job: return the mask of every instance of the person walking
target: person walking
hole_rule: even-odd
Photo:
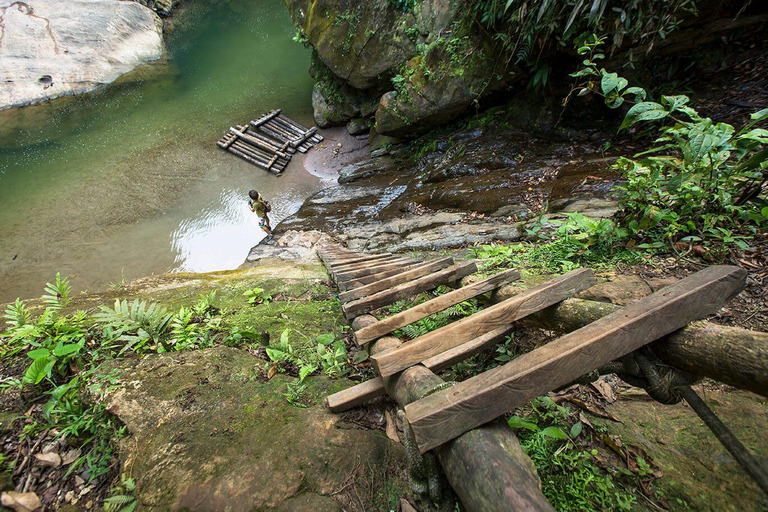
[[[252,212],[256,213],[256,214],[259,219],[259,226],[267,235],[267,241],[269,241],[273,236],[268,214],[271,210],[271,206],[269,202],[264,199],[256,190],[249,190],[249,206]]]

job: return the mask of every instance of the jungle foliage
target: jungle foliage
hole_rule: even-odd
[[[501,43],[510,61],[519,64],[535,62],[540,54],[554,46],[570,48],[573,40],[593,32],[608,34],[612,51],[622,46],[626,39],[636,44],[651,43],[655,38],[663,39],[680,24],[684,15],[696,14],[696,7],[693,0],[485,0],[476,1],[465,0],[464,5],[466,16],[465,21],[491,33],[495,39]]]

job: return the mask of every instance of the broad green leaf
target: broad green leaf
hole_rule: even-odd
[[[70,344],[57,347],[53,349],[53,354],[59,357],[74,353],[79,351],[82,347],[78,344]]]
[[[323,334],[318,336],[317,338],[317,342],[325,346],[329,345],[334,342],[335,338],[336,337],[332,334],[326,333],[328,334]]]
[[[761,110],[750,115],[750,118],[755,121],[761,121],[767,119],[768,119],[768,108],[766,108]]]
[[[32,350],[27,353],[27,356],[36,361],[40,359],[47,359],[51,354],[49,350],[45,348],[37,348],[39,349]]]
[[[609,94],[611,91],[616,90],[620,92],[622,90],[628,85],[628,81],[622,77],[620,77],[615,73],[604,73],[601,80],[601,87],[603,94]]]
[[[628,111],[620,128],[628,128],[638,121],[647,120],[660,119],[665,117],[669,114],[664,107],[658,103],[654,102],[644,102],[636,104]]]
[[[572,426],[570,430],[570,436],[571,438],[575,438],[579,436],[582,432],[583,428],[583,425],[581,421],[579,421]]]
[[[46,375],[46,369],[48,366],[48,359],[44,358],[38,358],[32,363],[25,373],[22,379],[23,382],[29,384],[38,384]]]
[[[518,428],[516,429],[524,428],[533,431],[539,431],[540,429],[535,423],[521,418],[518,416],[511,416],[508,421],[508,425],[513,428]]]
[[[354,354],[353,361],[353,363],[356,364],[362,363],[363,361],[367,360],[369,356],[368,353],[364,350],[362,350]]]
[[[540,431],[541,435],[557,439],[566,440],[569,438],[559,427],[551,426]]]
[[[691,151],[690,158],[691,162],[694,163],[698,162],[715,146],[716,139],[713,135],[698,133],[692,137],[689,143],[690,151]]]
[[[647,96],[647,92],[643,88],[639,87],[629,87],[624,91],[624,95],[631,94],[635,95],[635,102],[644,102]]]
[[[758,128],[750,131],[744,134],[739,136],[739,139],[744,139],[753,140],[760,143],[768,144],[768,130]]]
[[[287,344],[289,339],[289,329],[287,329],[281,333],[280,342],[282,344]]]
[[[683,95],[673,95],[669,96],[665,95],[661,98],[669,107],[671,111],[675,111],[688,104],[690,100],[687,96]]]
[[[763,209],[762,207],[761,213],[764,218],[768,219],[768,207],[764,207]]]

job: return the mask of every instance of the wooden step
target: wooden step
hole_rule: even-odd
[[[372,360],[382,377],[386,377],[419,363],[423,360],[458,346],[471,339],[518,320],[526,316],[572,296],[596,284],[597,280],[590,269],[578,269],[542,284],[504,301],[418,338],[395,350],[372,356]]]
[[[489,278],[442,295],[388,318],[379,321],[354,333],[356,343],[361,346],[405,326],[474,297],[493,290],[505,284],[521,278],[519,272],[515,270],[507,270]],[[342,294],[338,294],[340,299]]]
[[[515,408],[540,395],[564,385],[597,368],[629,353],[694,321],[714,313],[745,288],[747,272],[742,268],[731,266],[714,266],[703,270],[582,328],[509,362],[406,406],[406,415],[415,435],[419,450],[423,453],[444,443]]]
[[[334,274],[337,281],[348,281],[357,278],[379,273],[383,271],[403,268],[407,264],[402,261],[395,262],[389,263],[384,262],[380,263],[377,262],[367,267],[339,272]]]
[[[426,276],[445,268],[449,267],[454,264],[453,258],[449,257],[437,260],[426,262],[401,271],[397,269],[386,271],[393,275],[388,277],[380,278],[378,273],[370,276],[364,276],[356,280],[368,278],[375,280],[369,284],[366,284],[352,289],[339,294],[339,297],[342,302],[347,302],[369,296],[407,282],[416,279]]]
[[[412,281],[407,282],[394,287],[342,305],[342,311],[347,319],[351,319],[355,317],[412,296],[458,280],[477,271],[477,267],[474,262],[464,262]]]
[[[373,270],[372,274],[387,270],[389,270],[387,266],[400,264],[398,265],[403,266],[417,262],[421,262],[421,260],[413,260],[409,258],[397,257],[392,257],[388,258],[383,258],[370,263],[356,264],[349,266],[345,266],[338,270],[331,270],[329,271],[336,280],[347,281],[356,277],[351,278],[345,275],[355,271],[364,270]]]
[[[505,340],[506,336],[513,331],[510,325],[490,332],[455,348],[423,361],[424,366],[436,373],[452,366]],[[375,398],[386,394],[383,378],[379,376],[326,397],[324,401],[326,407],[333,412],[342,412],[351,408],[367,402]]]
[[[407,270],[413,270],[423,263],[415,261],[406,265],[401,269],[397,269],[385,271],[379,273],[361,277],[346,281],[341,281],[337,283],[339,290],[343,292],[351,290],[389,278],[398,276]]]

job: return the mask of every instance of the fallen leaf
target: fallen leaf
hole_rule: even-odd
[[[387,436],[393,441],[399,443],[400,441],[397,432],[396,426],[392,416],[390,412],[386,409],[385,414],[386,425],[385,429]]]
[[[13,491],[8,492],[3,492],[0,498],[3,506],[11,508],[16,512],[33,512],[42,508],[42,504],[35,492],[21,493]]]
[[[609,413],[595,406],[596,405],[589,404],[578,398],[571,396],[567,396],[562,398],[572,403],[582,409],[598,417],[608,419],[617,422],[621,423],[621,421]]]
[[[607,382],[606,382],[602,376],[601,378],[595,381],[590,383],[592,387],[596,390],[610,403],[616,402],[617,397],[611,385]]]
[[[81,453],[81,449],[74,449],[66,452],[64,454],[61,458],[62,465],[68,465],[73,463],[80,458]]]
[[[580,411],[579,414],[579,418],[582,423],[587,426],[594,430],[593,426],[584,413]]]
[[[269,369],[268,371],[267,378],[270,379],[277,373],[277,365],[272,365]]]
[[[403,498],[401,498],[400,503],[400,508],[401,512],[417,512],[415,508],[406,500]]]
[[[61,458],[58,454],[53,452],[48,452],[50,453],[35,454],[35,458],[41,462],[43,466],[47,466],[56,468],[60,466],[62,462]]]

